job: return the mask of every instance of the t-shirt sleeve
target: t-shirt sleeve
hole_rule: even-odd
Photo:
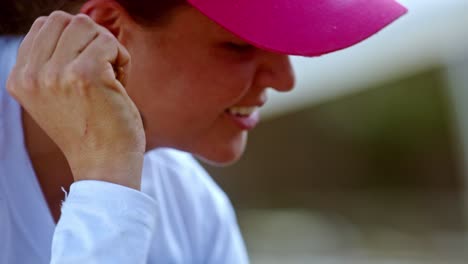
[[[146,263],[156,223],[156,202],[150,197],[139,191],[115,184],[99,181],[80,181],[72,184],[68,196],[62,205],[62,214],[54,233],[52,245],[51,263],[83,264],[130,263],[135,264]]]
[[[213,209],[211,212],[211,217],[212,221],[210,222],[211,228],[210,235],[207,237],[209,246],[205,249],[207,250],[206,254],[207,256],[206,263],[213,264],[221,263],[230,264],[244,264],[249,263],[247,252],[245,246],[237,221],[236,215],[229,198],[222,192],[218,192],[215,196]]]

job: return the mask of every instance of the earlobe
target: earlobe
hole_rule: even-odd
[[[108,29],[112,34],[118,38],[121,32],[121,23],[122,9],[119,4],[114,1],[104,0],[90,0],[85,3],[80,10],[80,12],[87,15],[100,25]]]

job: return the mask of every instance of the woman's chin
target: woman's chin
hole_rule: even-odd
[[[239,157],[235,159],[213,159],[204,157],[199,155],[195,155],[198,159],[207,164],[212,166],[219,167],[225,167],[233,164],[238,161],[240,157]]]
[[[174,148],[191,154],[201,161],[212,166],[223,167],[231,165],[239,160],[243,156],[247,141],[247,133],[243,133],[234,138],[230,138],[230,140],[223,139],[223,140],[204,140],[195,141],[199,144],[157,144],[161,142],[154,142],[147,138],[146,152],[147,151],[162,147]]]
[[[197,158],[203,162],[213,166],[219,167],[223,167],[231,165],[237,162],[242,156],[244,152],[245,146],[243,143],[242,146],[238,146],[234,148],[223,149],[219,149],[214,151],[204,152],[199,152],[193,153]]]

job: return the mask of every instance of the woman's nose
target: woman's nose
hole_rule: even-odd
[[[289,56],[285,55],[268,52],[265,52],[264,56],[263,61],[260,66],[257,77],[257,85],[260,87],[269,87],[276,90],[280,92],[285,92],[290,91],[293,89],[295,82],[295,78],[293,68],[291,64]]]

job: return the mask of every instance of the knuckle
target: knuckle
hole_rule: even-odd
[[[22,82],[21,86],[25,89],[30,90],[34,90],[39,86],[38,75],[37,71],[29,67],[25,69],[24,68],[21,79],[23,81]]]
[[[34,24],[43,24],[47,21],[47,17],[45,16],[41,16],[39,17],[35,20]]]
[[[15,67],[12,71],[7,81],[7,90],[12,96],[18,100],[28,98],[37,94],[40,89],[38,89],[38,78],[37,73],[30,68],[17,68]]]
[[[64,81],[66,86],[71,88],[74,89],[78,89],[85,90],[90,86],[90,82],[86,69],[83,65],[79,64],[71,64],[64,75]]]
[[[17,94],[16,92],[17,90],[17,82],[18,84],[17,70],[18,69],[14,68],[13,69],[8,77],[6,84],[6,88],[9,93],[14,96],[18,95]]]
[[[55,11],[50,14],[49,19],[56,21],[67,22],[71,20],[71,15],[63,11],[57,10],[59,11]]]
[[[114,36],[113,37],[112,33],[108,32],[103,32],[100,34],[100,38],[103,43],[108,44],[114,43],[116,40]]]
[[[94,22],[93,21],[89,16],[82,14],[78,14],[72,18],[71,23],[74,24],[81,26],[85,26],[90,27],[90,28],[94,26]]]
[[[132,61],[132,58],[128,52],[126,53],[124,53],[124,55],[122,59],[121,65],[124,67],[128,65],[131,65]]]
[[[59,77],[60,75],[58,67],[52,66],[48,66],[44,71],[42,77],[42,83],[44,87],[44,88],[49,89],[56,90],[59,86]]]

